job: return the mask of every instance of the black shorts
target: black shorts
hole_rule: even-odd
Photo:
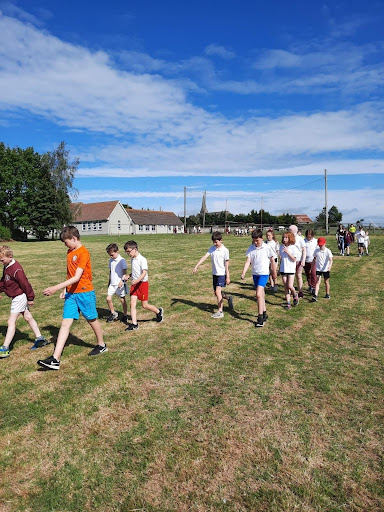
[[[295,275],[295,274],[293,271],[292,273],[280,272],[280,275],[283,276]]]
[[[325,272],[320,271],[316,271],[316,275],[319,276],[323,276],[325,280],[326,279],[329,279],[330,275],[330,272],[328,271],[323,271]]]
[[[358,245],[359,248],[363,248],[364,246],[364,242],[362,243],[359,242]]]

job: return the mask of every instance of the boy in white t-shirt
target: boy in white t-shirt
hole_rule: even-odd
[[[126,323],[128,318],[127,313],[126,292],[124,284],[123,277],[126,274],[127,266],[126,260],[120,255],[117,244],[112,243],[107,246],[106,251],[110,255],[109,268],[109,279],[107,295],[106,299],[110,312],[107,322],[112,322],[118,320],[118,313],[115,311],[112,299],[114,295],[118,296],[123,307],[123,313],[122,322]]]
[[[369,256],[369,251],[370,239],[368,231],[365,234],[364,240],[364,244],[365,252],[366,256]]]
[[[324,297],[326,299],[330,299],[330,282],[329,284],[330,272],[333,261],[333,257],[332,253],[326,246],[326,239],[323,237],[318,237],[318,247],[314,253],[312,265],[316,267],[316,280],[315,293],[312,298],[312,302],[317,302],[318,298],[318,294],[322,275],[324,279],[326,293]]]
[[[137,300],[140,300],[143,308],[153,312],[156,314],[156,321],[159,323],[163,321],[164,315],[163,308],[158,308],[148,303],[149,292],[148,273],[148,266],[147,259],[139,253],[137,243],[132,240],[125,243],[124,248],[125,252],[131,257],[131,272],[129,276],[124,275],[122,280],[126,281],[130,278],[132,278],[130,292],[130,306],[131,322],[125,330],[128,331],[137,330],[139,327],[137,321],[137,312],[136,310]]]
[[[258,315],[255,327],[263,327],[268,317],[265,304],[265,287],[268,281],[271,266],[271,275],[274,283],[277,277],[276,268],[276,263],[277,255],[270,245],[263,243],[263,235],[261,231],[255,231],[252,232],[252,244],[248,249],[246,253],[247,259],[244,265],[243,271],[240,278],[243,280],[250,265],[251,265],[254,284],[256,290],[256,294],[258,307]]]
[[[229,252],[222,242],[222,234],[217,231],[212,234],[212,240],[214,245],[210,247],[206,254],[202,257],[193,269],[193,273],[196,273],[199,266],[209,257],[211,257],[213,282],[213,287],[214,293],[217,299],[218,307],[218,311],[210,316],[213,318],[220,318],[224,317],[223,308],[223,299],[228,300],[228,305],[230,310],[233,310],[233,297],[222,293],[222,288],[230,284],[229,263]]]

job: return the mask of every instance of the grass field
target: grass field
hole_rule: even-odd
[[[10,358],[1,360],[0,512],[49,512],[122,512],[358,511],[384,511],[383,444],[384,407],[383,378],[384,285],[382,280],[384,237],[371,236],[371,257],[357,258],[355,246],[349,259],[336,256],[331,275],[331,301],[323,300],[323,284],[316,304],[307,295],[294,310],[283,310],[283,293],[267,294],[268,325],[261,329],[254,328],[256,308],[250,270],[244,283],[240,278],[250,238],[226,238],[231,257],[231,284],[228,288],[235,300],[235,311],[218,320],[210,319],[215,307],[209,260],[193,275],[192,268],[210,245],[209,236],[138,236],[140,251],[149,259],[150,302],[165,309],[165,322],[157,325],[151,313],[138,309],[140,330],[128,334],[121,323],[105,324],[107,313],[105,298],[108,279],[108,257],[104,248],[114,240],[122,246],[126,239],[83,238],[91,253],[99,311],[109,352],[91,359],[86,355],[94,344],[93,333],[83,319],[74,325],[58,372],[39,371],[35,360],[52,354],[52,345],[30,352],[33,334],[21,318]],[[16,258],[24,267],[37,296],[33,312],[44,335],[55,340],[61,320],[62,304],[58,294],[48,298],[41,293],[46,286],[65,280],[65,246],[60,242],[12,243]],[[0,334],[3,339],[11,300],[3,295],[0,305]],[[333,238],[328,246],[337,254]]]

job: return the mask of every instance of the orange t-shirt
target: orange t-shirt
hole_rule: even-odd
[[[67,279],[74,278],[77,268],[83,269],[83,273],[79,281],[67,288],[67,293],[81,293],[95,290],[92,283],[92,275],[90,255],[89,251],[83,246],[82,246],[74,250],[68,250],[67,257]]]

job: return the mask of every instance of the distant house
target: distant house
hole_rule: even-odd
[[[105,201],[107,202],[89,203],[75,203],[71,205],[73,216],[73,223],[78,229],[80,234],[89,235],[107,235],[150,234],[163,233],[167,234],[175,232],[183,232],[183,222],[172,212],[127,209],[126,210],[120,201]]]
[[[297,223],[298,224],[312,224],[313,222],[307,215],[303,215],[299,214],[300,215],[295,215]]]
[[[163,211],[140,210],[132,209],[126,209],[127,213],[131,221],[132,234],[144,234],[142,233],[151,234],[167,234],[176,232],[180,233],[183,232],[183,223],[173,212]]]

